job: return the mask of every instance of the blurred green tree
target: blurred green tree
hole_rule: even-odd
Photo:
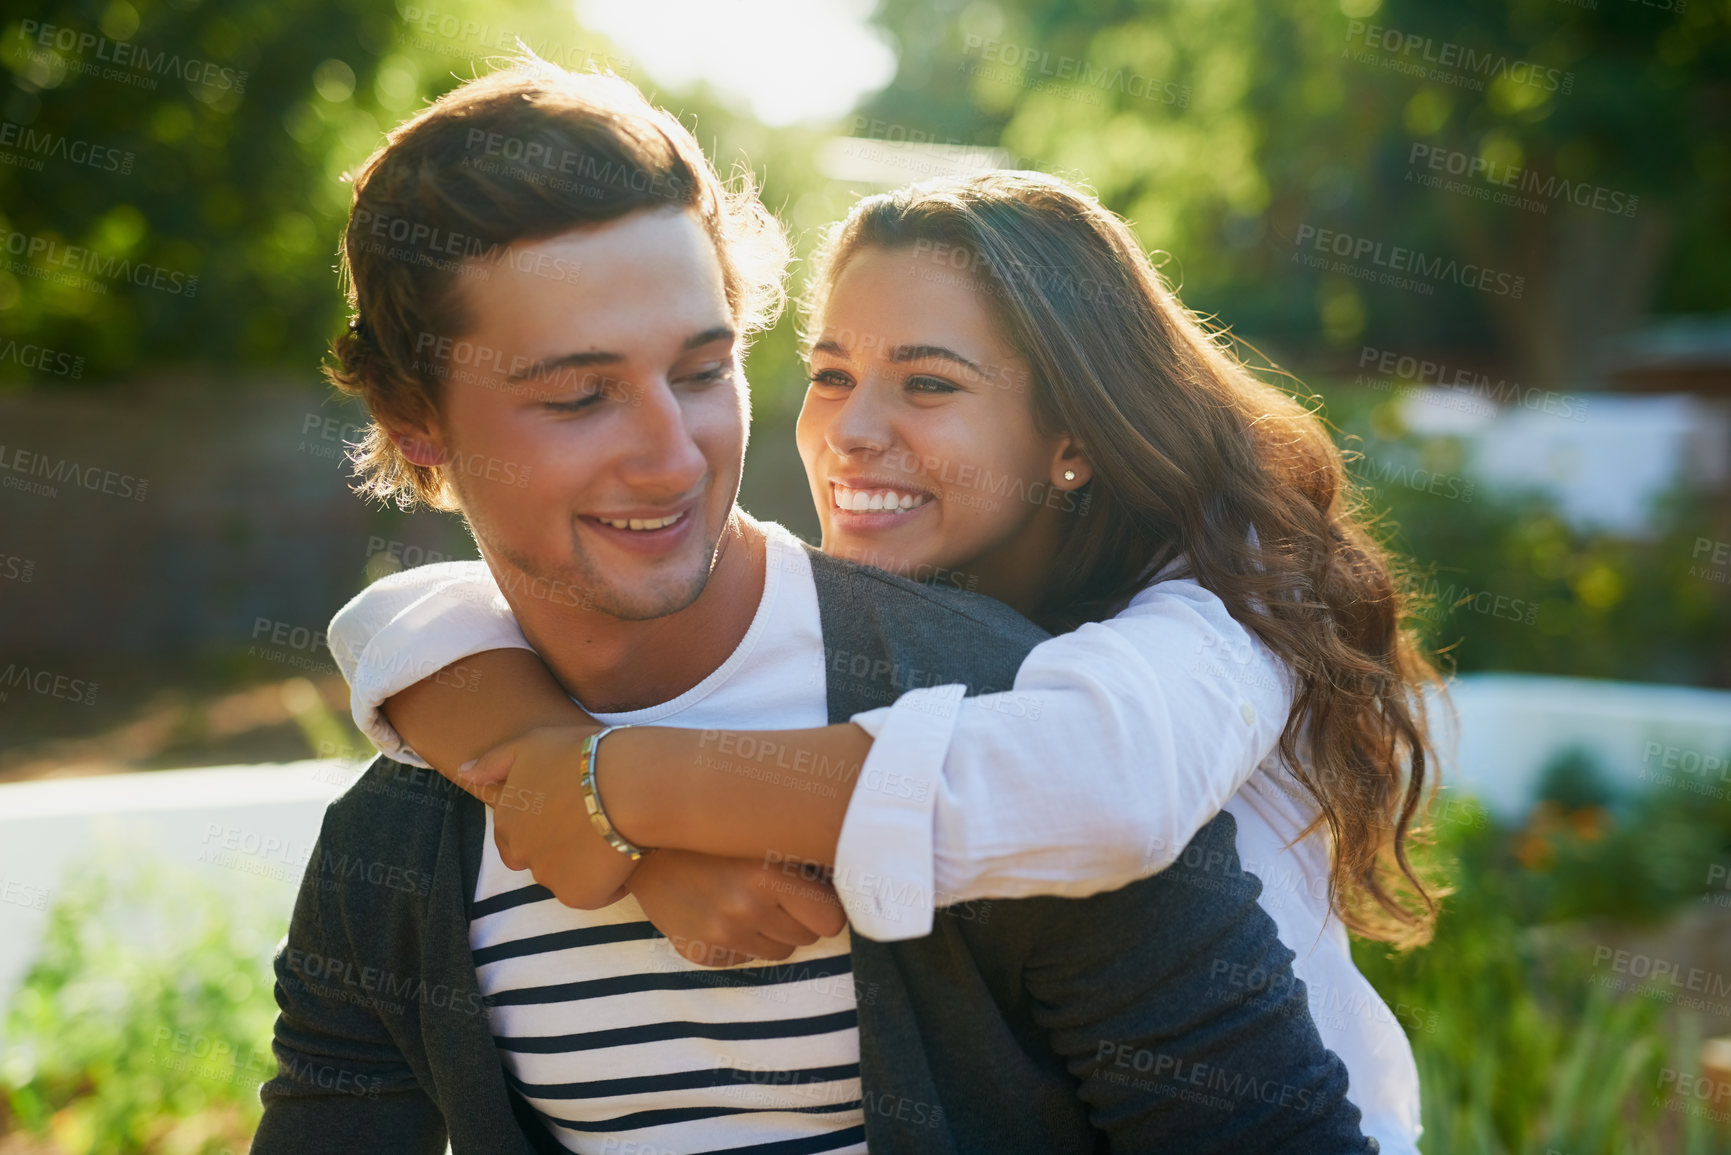
[[[1497,351],[1531,384],[1576,384],[1598,337],[1627,327],[1647,312],[1726,309],[1731,299],[1731,53],[1731,11],[1723,3],[1509,0],[1344,0],[1328,6],[1289,0],[1005,0],[883,0],[877,19],[902,37],[901,73],[865,111],[952,140],[1005,146],[1037,167],[1086,177],[1108,205],[1135,221],[1145,242],[1173,253],[1188,303],[1289,346],[1350,345],[1365,337],[1420,348],[1478,346]],[[1293,264],[1305,225],[1524,277],[1521,296],[1446,286],[1432,297],[1408,293]],[[1510,191],[1532,204],[1520,207],[1487,199]]]

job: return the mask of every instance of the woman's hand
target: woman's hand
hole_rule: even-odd
[[[504,865],[514,870],[527,869],[564,904],[578,909],[600,909],[624,897],[624,886],[637,864],[614,848],[595,830],[583,802],[578,767],[580,744],[599,727],[559,726],[537,728],[496,747],[457,773],[456,783],[494,809],[495,842]]]
[[[779,961],[788,958],[797,948],[840,933],[847,921],[832,886],[812,880],[795,868],[663,848],[647,855],[630,878],[628,888],[679,955],[696,964],[715,967],[736,965],[757,958]]]

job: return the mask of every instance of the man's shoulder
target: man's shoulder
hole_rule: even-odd
[[[897,625],[938,624],[960,631],[971,631],[1031,646],[1050,637],[1048,632],[1005,604],[962,586],[967,575],[940,573],[923,582],[879,568],[832,556],[807,547],[820,599],[827,598],[845,612],[876,619],[894,619]]]
[[[461,818],[463,807],[480,805],[434,770],[402,763],[381,755],[327,807],[320,840],[341,843],[343,848],[368,846],[382,851],[387,848],[395,858],[436,856],[448,823]]]
[[[974,694],[1009,690],[1027,653],[1050,635],[1004,604],[970,591],[921,582],[811,551],[810,556],[821,621],[829,711],[833,722],[893,702],[910,689],[960,683]]]

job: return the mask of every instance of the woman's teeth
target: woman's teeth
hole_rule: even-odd
[[[922,493],[918,494],[886,489],[874,490],[853,489],[833,483],[834,500],[837,507],[844,510],[859,511],[904,512],[925,504],[932,500],[931,494]]]
[[[597,521],[615,528],[634,530],[657,530],[673,524],[685,516],[685,511],[667,517],[652,519],[611,519],[597,516]]]

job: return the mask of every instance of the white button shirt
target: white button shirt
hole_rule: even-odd
[[[963,699],[957,686],[912,689],[891,706],[854,717],[874,738],[837,845],[836,885],[854,932],[884,941],[918,937],[930,932],[933,907],[981,899],[1051,895],[1081,897],[1120,887],[1170,866],[1203,824],[1224,808],[1235,816],[1242,866],[1263,881],[1261,900],[1291,950],[1322,1039],[1349,1069],[1351,1098],[1385,1155],[1416,1155],[1421,1126],[1418,1077],[1406,1033],[1351,959],[1346,931],[1327,903],[1330,860],[1325,831],[1288,846],[1317,813],[1276,750],[1294,691],[1287,667],[1195,581],[1167,578],[1142,590],[1118,616],[1048,640],[1029,653],[1011,691]],[[354,720],[387,756],[424,766],[378,709],[387,698],[465,656],[491,649],[529,647],[488,569],[478,561],[427,565],[379,580],[339,611],[327,631],[333,655],[350,685]],[[1222,998],[1251,997],[1264,977],[1225,971],[1217,977]]]

